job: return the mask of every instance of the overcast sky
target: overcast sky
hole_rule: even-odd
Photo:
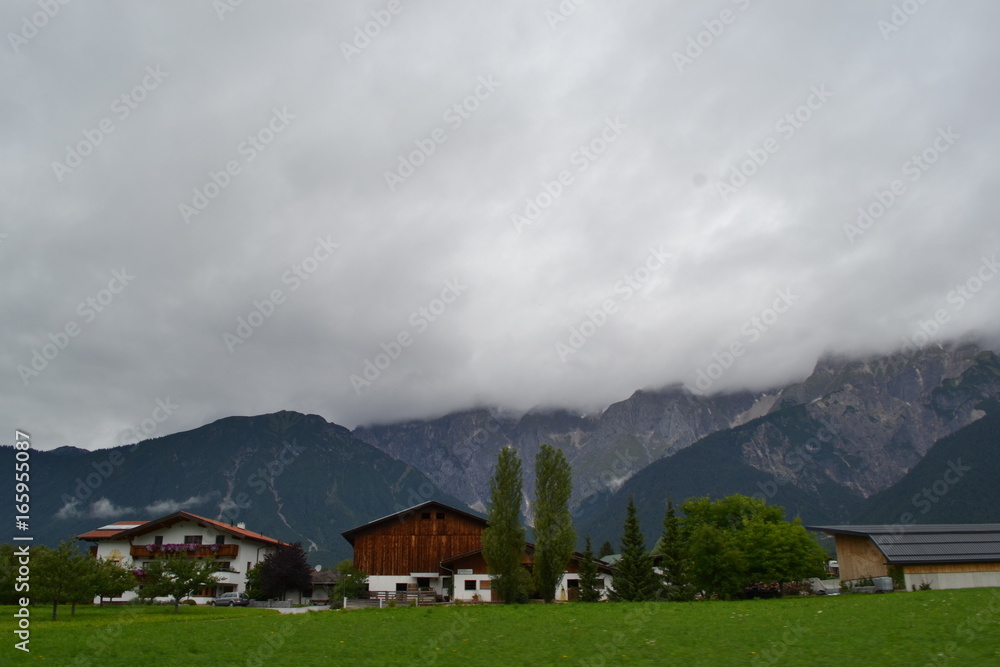
[[[594,411],[642,389],[680,383],[705,391],[766,387],[805,377],[824,353],[871,354],[919,343],[1000,332],[1000,231],[996,216],[1000,5],[987,0],[945,3],[751,1],[574,3],[553,0],[494,2],[218,2],[60,4],[4,2],[0,120],[0,304],[3,313],[0,418],[8,443],[15,428],[31,433],[34,447],[105,447],[192,428],[222,417],[292,410],[314,413],[346,426],[441,414],[481,404],[523,410],[542,405]]]

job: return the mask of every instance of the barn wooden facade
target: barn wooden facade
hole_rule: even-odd
[[[485,519],[434,501],[429,501],[346,532],[342,534],[354,548],[354,566],[363,571],[381,576],[404,576],[413,573],[437,573],[442,560],[456,554],[473,551],[482,547],[482,532],[488,524]]]
[[[961,524],[905,525],[883,525],[809,526],[810,529],[824,532],[835,538],[841,580],[849,581],[870,577],[890,576],[890,567],[897,567],[903,576],[904,584],[908,590],[925,584],[934,589],[985,587],[1000,587],[1000,524]]]
[[[432,592],[436,598],[453,595],[455,599],[491,601],[491,582],[482,550],[482,532],[488,525],[485,518],[435,501],[428,501],[344,532],[343,536],[354,546],[354,566],[368,574],[369,594],[380,597],[419,596],[421,592]],[[578,564],[582,554],[574,554],[560,588],[562,599],[570,599],[578,585]],[[534,545],[526,543],[523,563],[530,571],[534,558]],[[610,584],[611,570],[603,564],[599,566],[602,585]]]

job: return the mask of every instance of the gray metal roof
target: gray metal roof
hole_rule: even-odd
[[[811,526],[807,528],[835,535],[868,536],[885,556],[888,563],[893,565],[916,564],[979,562],[1000,562],[1000,524],[935,524],[931,525],[867,525]]]

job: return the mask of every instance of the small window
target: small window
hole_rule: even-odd
[[[202,535],[191,535],[184,537],[184,544],[202,544]]]
[[[154,539],[154,544],[158,545],[162,545],[163,543],[163,536],[155,536]]]
[[[431,516],[429,512],[425,512],[421,514],[421,519],[424,520],[428,520],[432,517]]]
[[[217,571],[231,571],[231,563],[224,561],[220,561],[216,563]]]
[[[483,590],[490,590],[491,588],[491,579],[484,579],[480,581],[480,589]]]
[[[465,590],[477,590],[477,580],[465,580],[464,585]]]
[[[405,583],[396,583],[395,588],[396,592],[406,592],[408,589],[408,585]]]
[[[445,514],[443,512],[440,512],[436,513],[436,519],[438,520],[442,520],[445,518]]]
[[[571,579],[567,580],[567,587],[570,589],[577,589],[580,587],[580,583],[578,579]]]
[[[421,577],[422,578],[417,578],[417,588],[430,588],[430,579]]]
[[[218,545],[224,545],[225,543],[225,535],[217,535],[215,539],[215,544]]]

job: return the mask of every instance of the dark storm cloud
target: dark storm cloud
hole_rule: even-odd
[[[596,410],[639,389],[679,382],[710,391],[771,385],[805,376],[820,355],[885,353],[913,341],[996,335],[1000,289],[994,257],[1000,250],[991,186],[997,181],[996,69],[1000,50],[992,33],[1000,13],[990,2],[695,3],[400,3],[242,3],[66,4],[49,18],[40,3],[11,3],[0,14],[7,40],[0,56],[6,76],[0,119],[2,202],[4,424],[33,432],[36,446],[106,446],[190,428],[223,416],[290,409],[317,413],[344,425],[438,414],[482,402],[519,410],[541,404]]]

